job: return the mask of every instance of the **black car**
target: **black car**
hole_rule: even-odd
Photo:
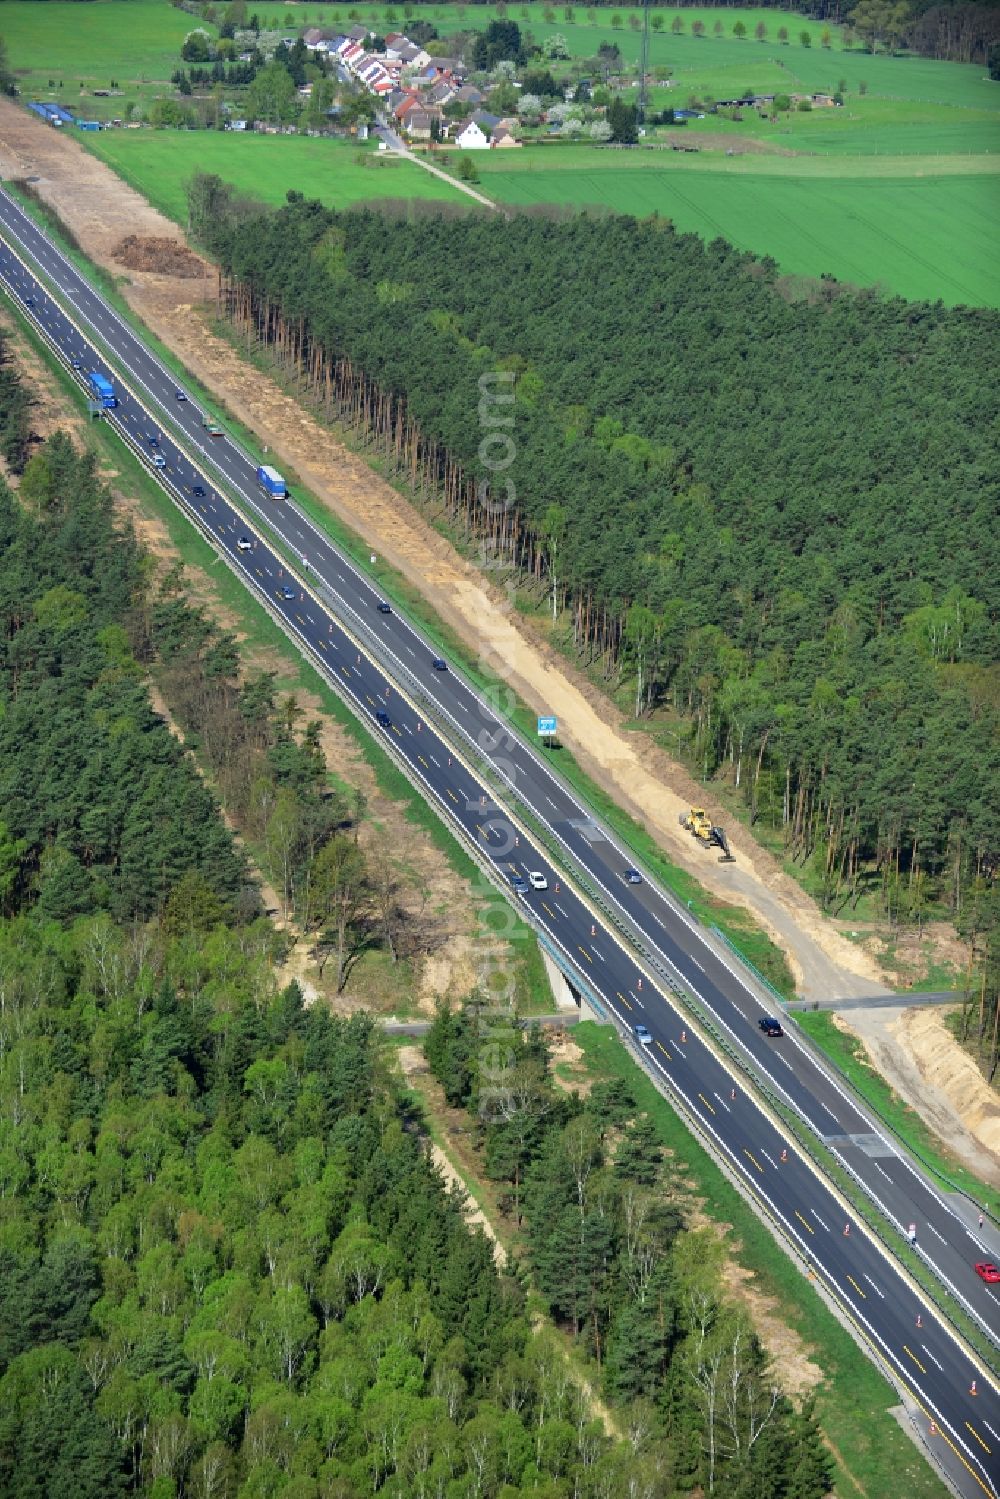
[[[386,601],[379,601],[377,605],[378,612],[389,615],[391,612],[391,607]]]
[[[624,879],[631,884],[642,884],[642,875],[635,868],[630,868],[625,871]]]
[[[71,366],[73,370],[78,371],[82,370],[82,360],[77,357],[73,357],[71,361]]]
[[[204,487],[199,484],[192,485],[192,495],[197,498],[204,498],[206,495],[206,491]]]
[[[154,433],[147,434],[147,440],[150,447],[154,449],[158,447],[159,443],[158,435]]]
[[[447,671],[447,664],[443,657],[435,657],[432,661],[433,668],[438,671]]]
[[[186,402],[188,398],[182,390],[176,388],[175,393],[175,399],[179,402]]]
[[[281,595],[284,600],[289,601],[295,600],[298,596],[297,590],[293,587],[289,585],[284,585],[281,590]]]
[[[781,1037],[784,1033],[781,1025],[777,1018],[767,1015],[760,1017],[758,1022],[759,1028],[767,1035],[773,1037]]]
[[[389,728],[391,725],[391,719],[388,713],[383,710],[378,710],[375,715],[377,723],[384,728]]]

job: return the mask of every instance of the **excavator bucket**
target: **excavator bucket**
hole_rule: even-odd
[[[722,854],[718,862],[734,862],[734,857],[731,852],[725,830],[720,826],[715,825],[711,830],[711,843],[721,849]]]

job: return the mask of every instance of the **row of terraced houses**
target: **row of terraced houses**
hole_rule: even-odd
[[[366,45],[374,34],[358,25],[345,35],[332,35],[314,27],[305,32],[303,39],[308,50],[334,57],[346,71],[381,102],[387,120],[415,142],[439,138],[464,149],[506,148],[519,145],[514,133],[517,120],[496,117],[479,108],[484,97],[479,90],[465,82],[465,66],[459,59],[433,57],[403,34],[395,33],[385,37],[385,53],[368,52]],[[455,101],[468,106],[468,115],[455,119],[444,115],[445,106]]]

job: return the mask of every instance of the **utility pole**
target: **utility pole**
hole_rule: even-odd
[[[650,0],[643,0],[643,27],[641,48],[640,79],[640,94],[638,116],[638,124],[644,127],[646,120],[647,90],[647,76],[649,56],[650,8]]]

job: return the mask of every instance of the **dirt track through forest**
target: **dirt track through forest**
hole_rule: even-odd
[[[182,233],[80,145],[5,100],[0,100],[0,176],[37,178],[33,188],[57,213],[89,256],[116,277],[129,304],[175,354],[332,510],[420,591],[469,648],[492,665],[533,710],[557,714],[563,741],[586,771],[657,838],[670,860],[691,872],[711,893],[749,908],[786,953],[803,996],[857,995],[885,988],[874,958],[845,938],[772,858],[738,830],[732,840],[736,863],[722,866],[678,827],[678,814],[693,802],[711,802],[703,788],[644,735],[627,733],[615,708],[518,617],[495,589],[359,458],[207,329],[204,303],[214,304],[216,279],[208,265],[203,280],[132,270],[126,279],[112,254],[126,235],[184,241]]]

